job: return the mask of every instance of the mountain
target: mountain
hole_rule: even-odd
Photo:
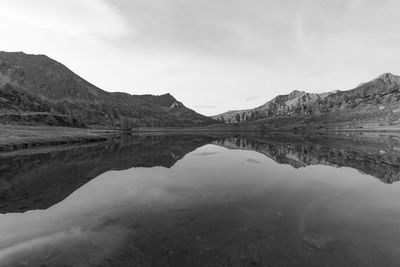
[[[80,126],[85,125],[97,125],[110,126],[118,128],[129,128],[137,126],[202,126],[214,123],[215,121],[188,108],[169,94],[156,96],[152,95],[132,95],[125,93],[113,93],[107,92],[93,85],[77,75],[60,63],[44,55],[31,55],[20,52],[0,52],[0,122],[40,123],[55,125],[62,124]]]
[[[241,110],[229,111],[212,117],[218,120],[232,123],[236,122],[247,121],[251,121],[256,120],[262,118],[280,115],[287,115],[298,114],[304,113],[303,109],[311,104],[318,103],[324,101],[329,95],[339,92],[335,91],[325,93],[317,94],[313,93],[309,93],[302,91],[295,90],[290,93],[286,95],[279,95],[262,105],[258,107],[253,109]]]
[[[323,127],[327,126],[339,128],[356,128],[392,126],[400,123],[400,106],[399,102],[400,98],[400,77],[386,72],[370,82],[363,83],[353,89],[345,91],[334,91],[320,94],[310,93],[295,90],[286,95],[280,95],[267,102],[263,105],[253,109],[231,111],[213,116],[213,118],[226,123],[245,123],[252,125],[260,124],[264,127],[269,128],[287,128],[287,129],[299,127]]]

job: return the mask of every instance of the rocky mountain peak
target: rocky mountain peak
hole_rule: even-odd
[[[288,100],[292,100],[291,99],[297,98],[305,94],[306,94],[306,92],[297,90],[293,90],[288,96]]]
[[[326,123],[327,113],[334,112],[341,112],[346,115],[342,118],[349,116],[346,112],[350,113],[354,110],[366,112],[367,108],[375,107],[381,111],[387,108],[386,106],[398,104],[400,97],[400,76],[394,75],[390,73],[384,73],[375,79],[350,90],[342,91],[337,90],[323,93],[309,93],[302,91],[296,90],[284,95],[279,95],[262,105],[253,109],[230,111],[212,117],[226,123],[250,122],[265,119],[270,119],[275,120],[282,128],[283,122],[283,117],[291,117],[301,115],[312,116],[324,118],[323,122]],[[399,109],[393,108],[397,113]],[[381,105],[385,102],[385,106]]]
[[[182,107],[184,107],[182,103],[178,101],[175,101],[170,107],[170,109]]]
[[[400,84],[400,76],[394,75],[390,73],[385,73],[381,75],[376,79],[382,80],[384,83],[389,84]]]

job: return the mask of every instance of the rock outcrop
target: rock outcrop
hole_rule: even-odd
[[[369,82],[361,84],[353,89],[345,91],[335,91],[318,94],[305,92],[296,90],[287,95],[280,95],[261,106],[253,109],[230,111],[212,117],[226,123],[251,122],[264,120],[265,126],[279,128],[280,124],[289,124],[295,127],[304,127],[306,120],[310,121],[315,120],[320,128],[321,124],[338,123],[339,127],[352,127],[359,122],[358,127],[363,127],[364,124],[385,125],[390,125],[396,122],[399,118],[394,114],[400,107],[399,103],[400,97],[400,77],[389,73],[384,73],[377,78]],[[291,121],[298,116],[297,122],[297,126]],[[370,116],[371,120],[365,120],[366,116]]]

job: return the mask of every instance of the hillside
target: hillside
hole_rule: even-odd
[[[382,128],[387,127],[391,128],[400,126],[400,77],[386,72],[370,82],[363,83],[353,89],[345,91],[335,91],[319,94],[309,93],[301,91],[294,91],[287,95],[282,95],[278,96],[259,107],[253,109],[232,111],[217,115],[212,117],[222,122],[229,123],[238,123],[245,124],[252,127],[259,127],[274,129],[295,129],[308,127],[319,128]]]
[[[139,126],[202,126],[211,124],[215,121],[188,108],[169,94],[157,96],[151,95],[132,95],[125,93],[113,93],[107,92],[93,85],[77,75],[60,63],[44,55],[30,55],[20,52],[0,52],[0,123],[39,124],[80,126],[87,125],[93,125],[117,128],[129,128]]]
[[[229,111],[212,117],[221,121],[230,123],[248,121],[253,121],[262,118],[280,115],[287,115],[301,113],[301,109],[302,107],[318,101],[322,101],[324,99],[329,95],[336,92],[332,92],[321,94],[316,94],[308,93],[303,91],[293,90],[290,94],[284,95],[279,95],[262,105],[258,107],[253,109],[241,110]]]

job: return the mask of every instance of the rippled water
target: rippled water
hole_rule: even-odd
[[[329,136],[325,135],[305,136],[290,134],[257,135],[215,134],[203,135],[120,136],[102,143],[79,146],[47,148],[0,154],[0,266],[400,266],[400,177],[400,139],[396,136],[384,135]]]

